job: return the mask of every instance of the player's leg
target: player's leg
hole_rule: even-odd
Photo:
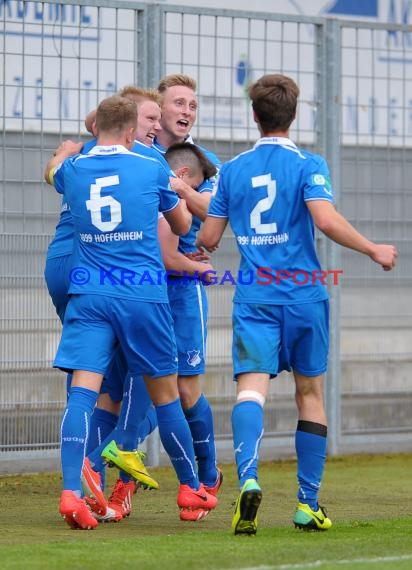
[[[222,481],[222,475],[216,464],[216,455],[213,416],[210,404],[201,388],[200,377],[205,371],[206,342],[207,330],[207,298],[204,286],[195,280],[186,283],[174,283],[168,286],[169,299],[174,323],[174,328],[178,353],[178,387],[183,410],[189,425],[192,436],[198,468],[199,479],[211,493],[216,494]]]
[[[102,457],[110,463],[116,465],[120,470],[119,478],[116,482],[109,499],[109,507],[120,510],[124,517],[130,515],[132,508],[132,498],[136,491],[138,486],[145,488],[155,489],[159,487],[158,483],[149,473],[143,462],[144,454],[137,450],[138,445],[157,425],[157,420],[153,406],[141,375],[127,374],[124,384],[124,390],[120,416],[116,428],[111,435],[112,439],[102,451]]]
[[[295,379],[296,391],[295,397],[298,410],[298,420],[295,438],[295,443],[297,458],[298,498],[299,503],[294,516],[294,525],[300,528],[312,530],[327,530],[332,524],[318,503],[318,496],[324,471],[327,449],[327,420],[324,406],[323,387],[328,355],[328,301],[314,303],[285,307],[285,345],[289,351],[289,356]]]
[[[105,464],[100,455],[101,451],[92,455],[93,451],[101,445],[104,440],[112,441],[108,437],[116,427],[120,411],[123,394],[123,386],[124,378],[127,372],[127,365],[124,356],[119,348],[116,348],[112,361],[104,377],[95,409],[91,418],[90,433],[87,454],[90,461],[90,467],[99,474],[98,480],[103,488],[105,487]],[[87,471],[92,475],[91,471]]]
[[[164,448],[168,454],[180,483],[180,487],[177,499],[177,503],[180,509],[180,520],[194,521],[201,520],[218,504],[216,497],[208,493],[200,482],[197,473],[195,455],[192,437],[188,424],[182,409],[177,387],[177,380],[175,374],[162,377],[145,377],[146,385],[156,410],[160,437]]]
[[[72,265],[72,254],[68,254],[55,257],[47,257],[44,272],[44,276],[48,291],[61,323],[63,323],[66,309],[69,299],[68,291],[70,283],[70,272]],[[71,384],[72,376],[71,372],[68,372],[66,378],[66,392],[67,398],[69,393]]]
[[[113,438],[113,432],[116,428],[121,409],[124,386],[124,380],[127,373],[127,364],[124,355],[118,346],[114,352],[108,369],[104,377],[100,391],[99,397],[91,420],[90,439],[87,452],[88,457],[94,470],[98,472],[103,476],[105,469],[105,463],[101,456],[101,451]]]
[[[297,458],[298,497],[299,503],[294,518],[294,525],[300,528],[312,530],[327,530],[331,525],[330,520],[318,503],[318,495],[323,475],[327,449],[327,424],[323,401],[323,376],[305,377],[294,371],[296,386],[296,400],[298,408],[298,420],[295,438],[295,443]]]
[[[100,446],[113,431],[116,427],[119,415],[121,403],[119,402],[114,402],[109,394],[105,393],[100,393],[94,410],[91,418],[90,433],[87,450],[88,457],[94,450]],[[104,474],[104,465],[102,464],[101,469],[95,469],[101,472],[102,480],[103,482]]]
[[[278,372],[278,354],[281,327],[276,308],[235,303],[233,311],[233,362],[235,378],[237,382],[237,400],[232,412],[232,424],[234,451],[241,493],[238,498],[232,523],[232,531],[236,534],[255,534],[257,530],[257,512],[262,496],[258,480],[259,451],[264,431],[264,405],[269,387],[269,378]]]
[[[117,349],[114,361],[105,375],[98,401],[111,410],[120,413],[119,417],[115,416],[114,426],[88,455],[84,463],[82,480],[85,494],[93,499],[88,501],[94,513],[106,522],[119,519],[130,515],[132,508],[132,497],[136,492],[138,485],[148,488],[158,488],[158,483],[148,472],[143,462],[143,453],[136,451],[140,425],[144,424],[142,431],[148,429],[147,425],[154,423],[144,421],[148,411],[152,406],[142,377],[132,377],[127,374],[127,364],[121,350]],[[121,471],[107,502],[103,493],[103,480],[107,463],[127,470]],[[109,412],[96,408],[91,419],[96,415],[99,419],[103,412]],[[96,420],[95,427],[100,428],[99,424]]]
[[[61,428],[61,458],[63,478],[63,493],[61,499],[60,511],[70,526],[76,526],[80,528],[93,528],[95,522],[81,497],[81,474],[86,451],[90,425],[90,418],[96,403],[104,372],[107,368],[110,360],[110,353],[114,347],[115,337],[109,321],[104,320],[101,309],[104,302],[100,296],[76,295],[71,298],[66,311],[62,336],[54,363],[54,367],[75,369],[69,397],[63,416]],[[89,349],[93,345],[93,352]]]
[[[257,513],[262,497],[261,489],[258,483],[258,472],[259,450],[264,431],[264,405],[269,383],[269,374],[257,373],[247,373],[237,376],[237,400],[232,412],[232,426],[234,449],[236,463],[240,487],[240,493],[238,497],[232,522],[232,531],[236,534],[255,534],[257,530]]]
[[[103,375],[88,371],[74,370],[72,384],[68,401],[61,425],[61,460],[63,479],[63,491],[60,503],[60,513],[70,526],[87,529],[97,527],[97,522],[88,510],[85,502],[81,500],[82,494],[80,478],[85,456],[91,415],[95,405]]]
[[[140,302],[133,305],[125,305],[123,318],[119,322],[117,313],[114,317],[118,324],[120,341],[127,357],[130,371],[147,371],[144,377],[147,390],[156,410],[160,437],[164,448],[168,454],[180,483],[178,506],[191,515],[191,519],[180,516],[186,520],[200,520],[217,504],[217,499],[205,491],[198,478],[192,439],[189,427],[181,406],[178,390],[176,374],[177,368],[177,352],[170,309],[168,304]],[[122,325],[122,321],[129,323],[129,327]]]

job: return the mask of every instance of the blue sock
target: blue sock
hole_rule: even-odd
[[[63,490],[71,490],[81,494],[81,472],[85,455],[89,433],[90,418],[96,403],[98,396],[97,392],[85,388],[77,387],[72,387],[67,405],[63,415],[61,427],[61,461],[63,477]]]
[[[299,485],[298,496],[299,502],[308,504],[313,511],[318,510],[318,495],[324,470],[327,447],[327,426],[309,421],[299,420],[295,437],[295,443],[297,458],[297,476]]]
[[[123,398],[121,410],[116,430],[116,435],[115,439],[121,449],[128,451],[136,449],[138,444],[140,425],[144,422],[151,407],[152,403],[148,393],[142,376],[138,375],[128,375],[125,381]]]
[[[206,485],[211,487],[215,485],[217,478],[216,455],[214,433],[213,418],[211,409],[209,403],[203,393],[192,408],[184,410],[185,415],[192,435],[194,449],[198,467],[199,480]]]
[[[242,401],[235,405],[232,412],[232,425],[234,450],[240,487],[242,487],[246,480],[252,478],[258,480],[258,468],[259,450],[264,431],[263,423],[264,417],[263,407],[258,403],[254,401]]]
[[[191,433],[186,419],[181,406],[180,399],[176,400],[167,404],[156,406],[156,410],[160,437],[164,448],[168,454],[180,483],[188,485],[194,489],[198,489],[200,484],[196,470],[196,463]]]
[[[98,447],[95,448],[92,452],[87,455],[93,469],[101,474],[104,472],[106,464],[101,455],[102,452],[106,445],[112,441],[115,437],[116,428],[112,431],[111,431]]]
[[[138,431],[138,444],[142,443],[157,427],[157,418],[155,406],[151,405],[147,412],[146,416],[144,420],[140,425]]]
[[[87,453],[88,455],[105,440],[106,437],[113,431],[117,424],[118,416],[106,410],[102,409],[96,407],[90,419],[90,431],[89,440],[87,448]]]
[[[149,410],[153,407],[142,376],[140,375],[128,374],[125,380],[123,398],[119,420],[116,427],[113,438],[121,449],[128,451],[135,450],[140,442],[145,438],[140,439],[139,434],[140,428],[145,422]],[[131,480],[131,476],[120,470],[120,479],[126,483]]]
[[[113,430],[116,427],[118,416],[106,410],[102,409],[96,407],[90,419],[90,430],[89,439],[87,447],[87,455],[94,451]],[[100,471],[102,486],[103,490],[105,487],[106,471],[104,467]]]
[[[135,441],[135,445],[134,448],[138,447],[140,443],[141,443],[145,440],[147,436],[151,434],[157,426],[157,417],[155,408],[151,403],[145,418],[138,427],[137,436],[137,445]],[[120,470],[120,479],[125,483],[129,482],[132,478],[126,473]],[[117,438],[117,429],[115,435]]]

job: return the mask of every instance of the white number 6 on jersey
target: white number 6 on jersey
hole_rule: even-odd
[[[122,220],[121,206],[120,202],[115,199],[111,196],[101,196],[101,189],[105,187],[119,185],[119,179],[118,175],[97,178],[95,184],[90,184],[90,199],[86,201],[86,207],[91,213],[91,221],[93,225],[102,231],[113,231]],[[110,211],[110,219],[105,221],[102,218],[102,208],[109,207]]]
[[[257,234],[262,234],[277,233],[277,225],[275,222],[271,223],[261,223],[261,214],[270,209],[276,198],[276,181],[271,179],[271,174],[267,174],[263,175],[257,176],[251,178],[253,188],[256,188],[266,186],[268,195],[267,197],[260,199],[250,214],[250,222],[251,228],[255,230]]]

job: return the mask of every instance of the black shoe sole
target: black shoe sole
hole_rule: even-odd
[[[240,518],[238,524],[242,522],[253,522],[256,518],[258,509],[260,505],[262,498],[262,491],[254,489],[256,490],[245,491],[242,495],[240,505]],[[256,534],[256,526],[251,526],[250,528],[242,530],[235,529],[235,534],[247,534],[249,535]]]
[[[302,524],[294,522],[294,527],[307,532],[319,531],[317,532],[324,532],[328,529],[323,529],[318,527],[315,521],[313,521],[313,520],[306,524]]]

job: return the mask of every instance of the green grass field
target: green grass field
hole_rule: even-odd
[[[72,531],[58,515],[58,503],[62,480],[58,474],[0,477],[0,569],[103,569],[126,568],[142,570],[189,570],[193,569],[222,570],[231,568],[245,570],[300,570],[313,568],[325,570],[345,567],[351,569],[391,569],[404,570],[412,568],[412,455],[403,455],[354,456],[328,460],[321,499],[334,523],[332,529],[324,533],[307,533],[293,529],[291,520],[296,501],[295,462],[287,461],[262,464],[260,472],[263,499],[259,514],[259,529],[256,537],[232,536],[229,531],[233,509],[232,504],[238,492],[234,465],[223,465],[224,483],[221,490],[219,506],[207,519],[199,523],[184,523],[179,521],[176,503],[177,485],[174,473],[170,468],[151,469],[162,485],[159,491],[137,491],[132,515],[120,523],[100,525],[95,531]],[[116,473],[109,469],[109,481],[113,483]]]

